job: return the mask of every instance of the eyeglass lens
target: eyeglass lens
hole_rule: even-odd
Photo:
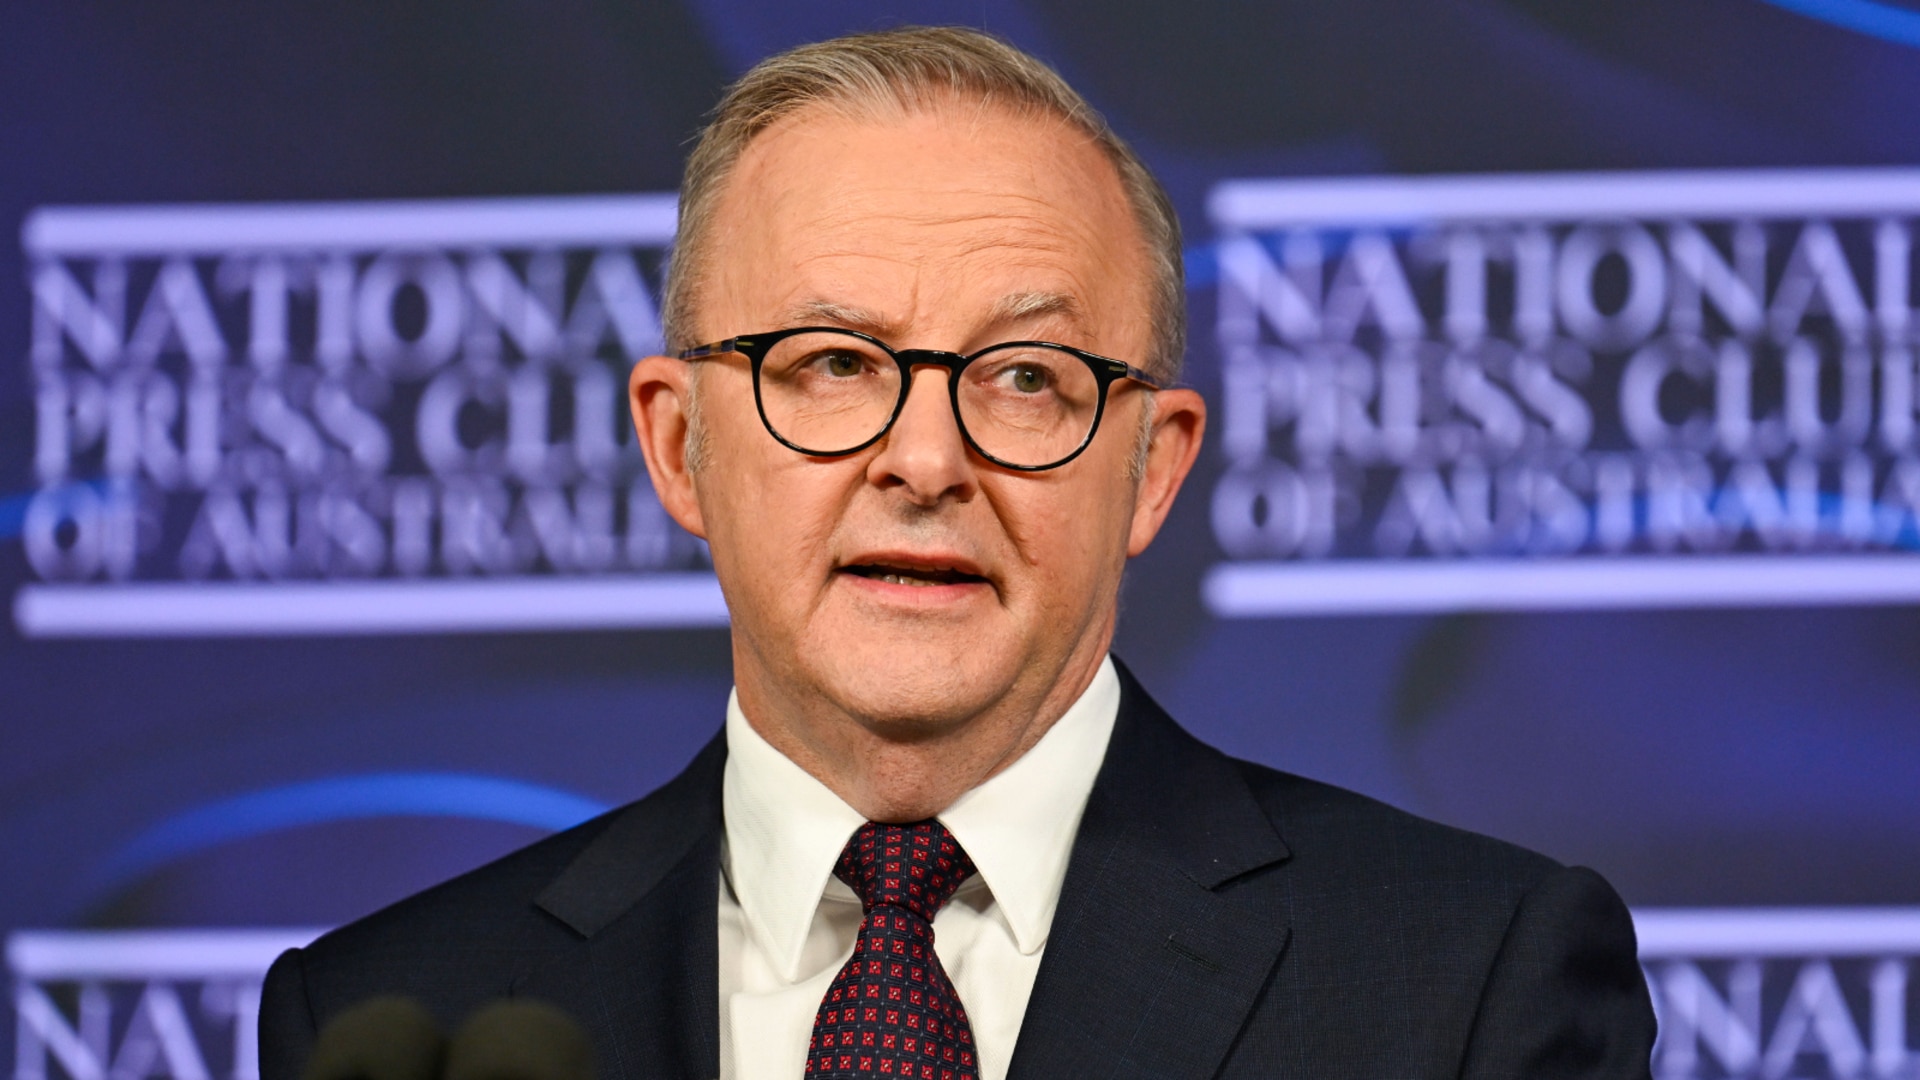
[[[1028,467],[1048,466],[1073,454],[1088,439],[1099,412],[1100,384],[1085,362],[1069,352],[1045,347],[1014,345],[991,348],[962,371],[954,397],[964,429],[983,453],[1007,464]],[[869,442],[885,429],[901,397],[902,368],[884,349],[857,337],[827,332],[810,332],[783,339],[769,348],[760,369],[761,405],[769,425],[787,442],[821,456],[843,453]]]

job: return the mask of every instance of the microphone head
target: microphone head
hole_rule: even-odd
[[[338,1014],[319,1033],[312,1053],[301,1080],[439,1080],[447,1042],[430,1014],[418,1003],[405,997],[385,996],[368,999]]]
[[[569,1014],[554,1006],[534,1000],[500,1001],[479,1010],[464,1023],[450,1044],[443,1080],[593,1080],[593,1051],[585,1031]]]

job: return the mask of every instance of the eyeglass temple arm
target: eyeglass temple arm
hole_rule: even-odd
[[[1153,389],[1160,390],[1170,389],[1174,384],[1132,365],[1124,365],[1124,372],[1125,376],[1145,384]]]
[[[688,360],[727,354],[738,351],[738,345],[742,343],[742,338],[730,338],[721,341],[692,347],[677,353],[677,359]]]

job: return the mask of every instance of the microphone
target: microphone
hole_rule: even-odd
[[[393,996],[370,998],[338,1014],[319,1034],[301,1080],[439,1080],[446,1053],[446,1040],[425,1008],[411,999]]]
[[[568,1014],[553,1005],[527,1000],[492,1003],[471,1016],[455,1035],[447,1054],[443,1080],[594,1080],[593,1050],[585,1032]]]

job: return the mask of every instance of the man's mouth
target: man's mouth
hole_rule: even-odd
[[[844,565],[842,572],[889,584],[915,587],[983,583],[987,580],[979,575],[949,567],[904,566],[879,563]]]

